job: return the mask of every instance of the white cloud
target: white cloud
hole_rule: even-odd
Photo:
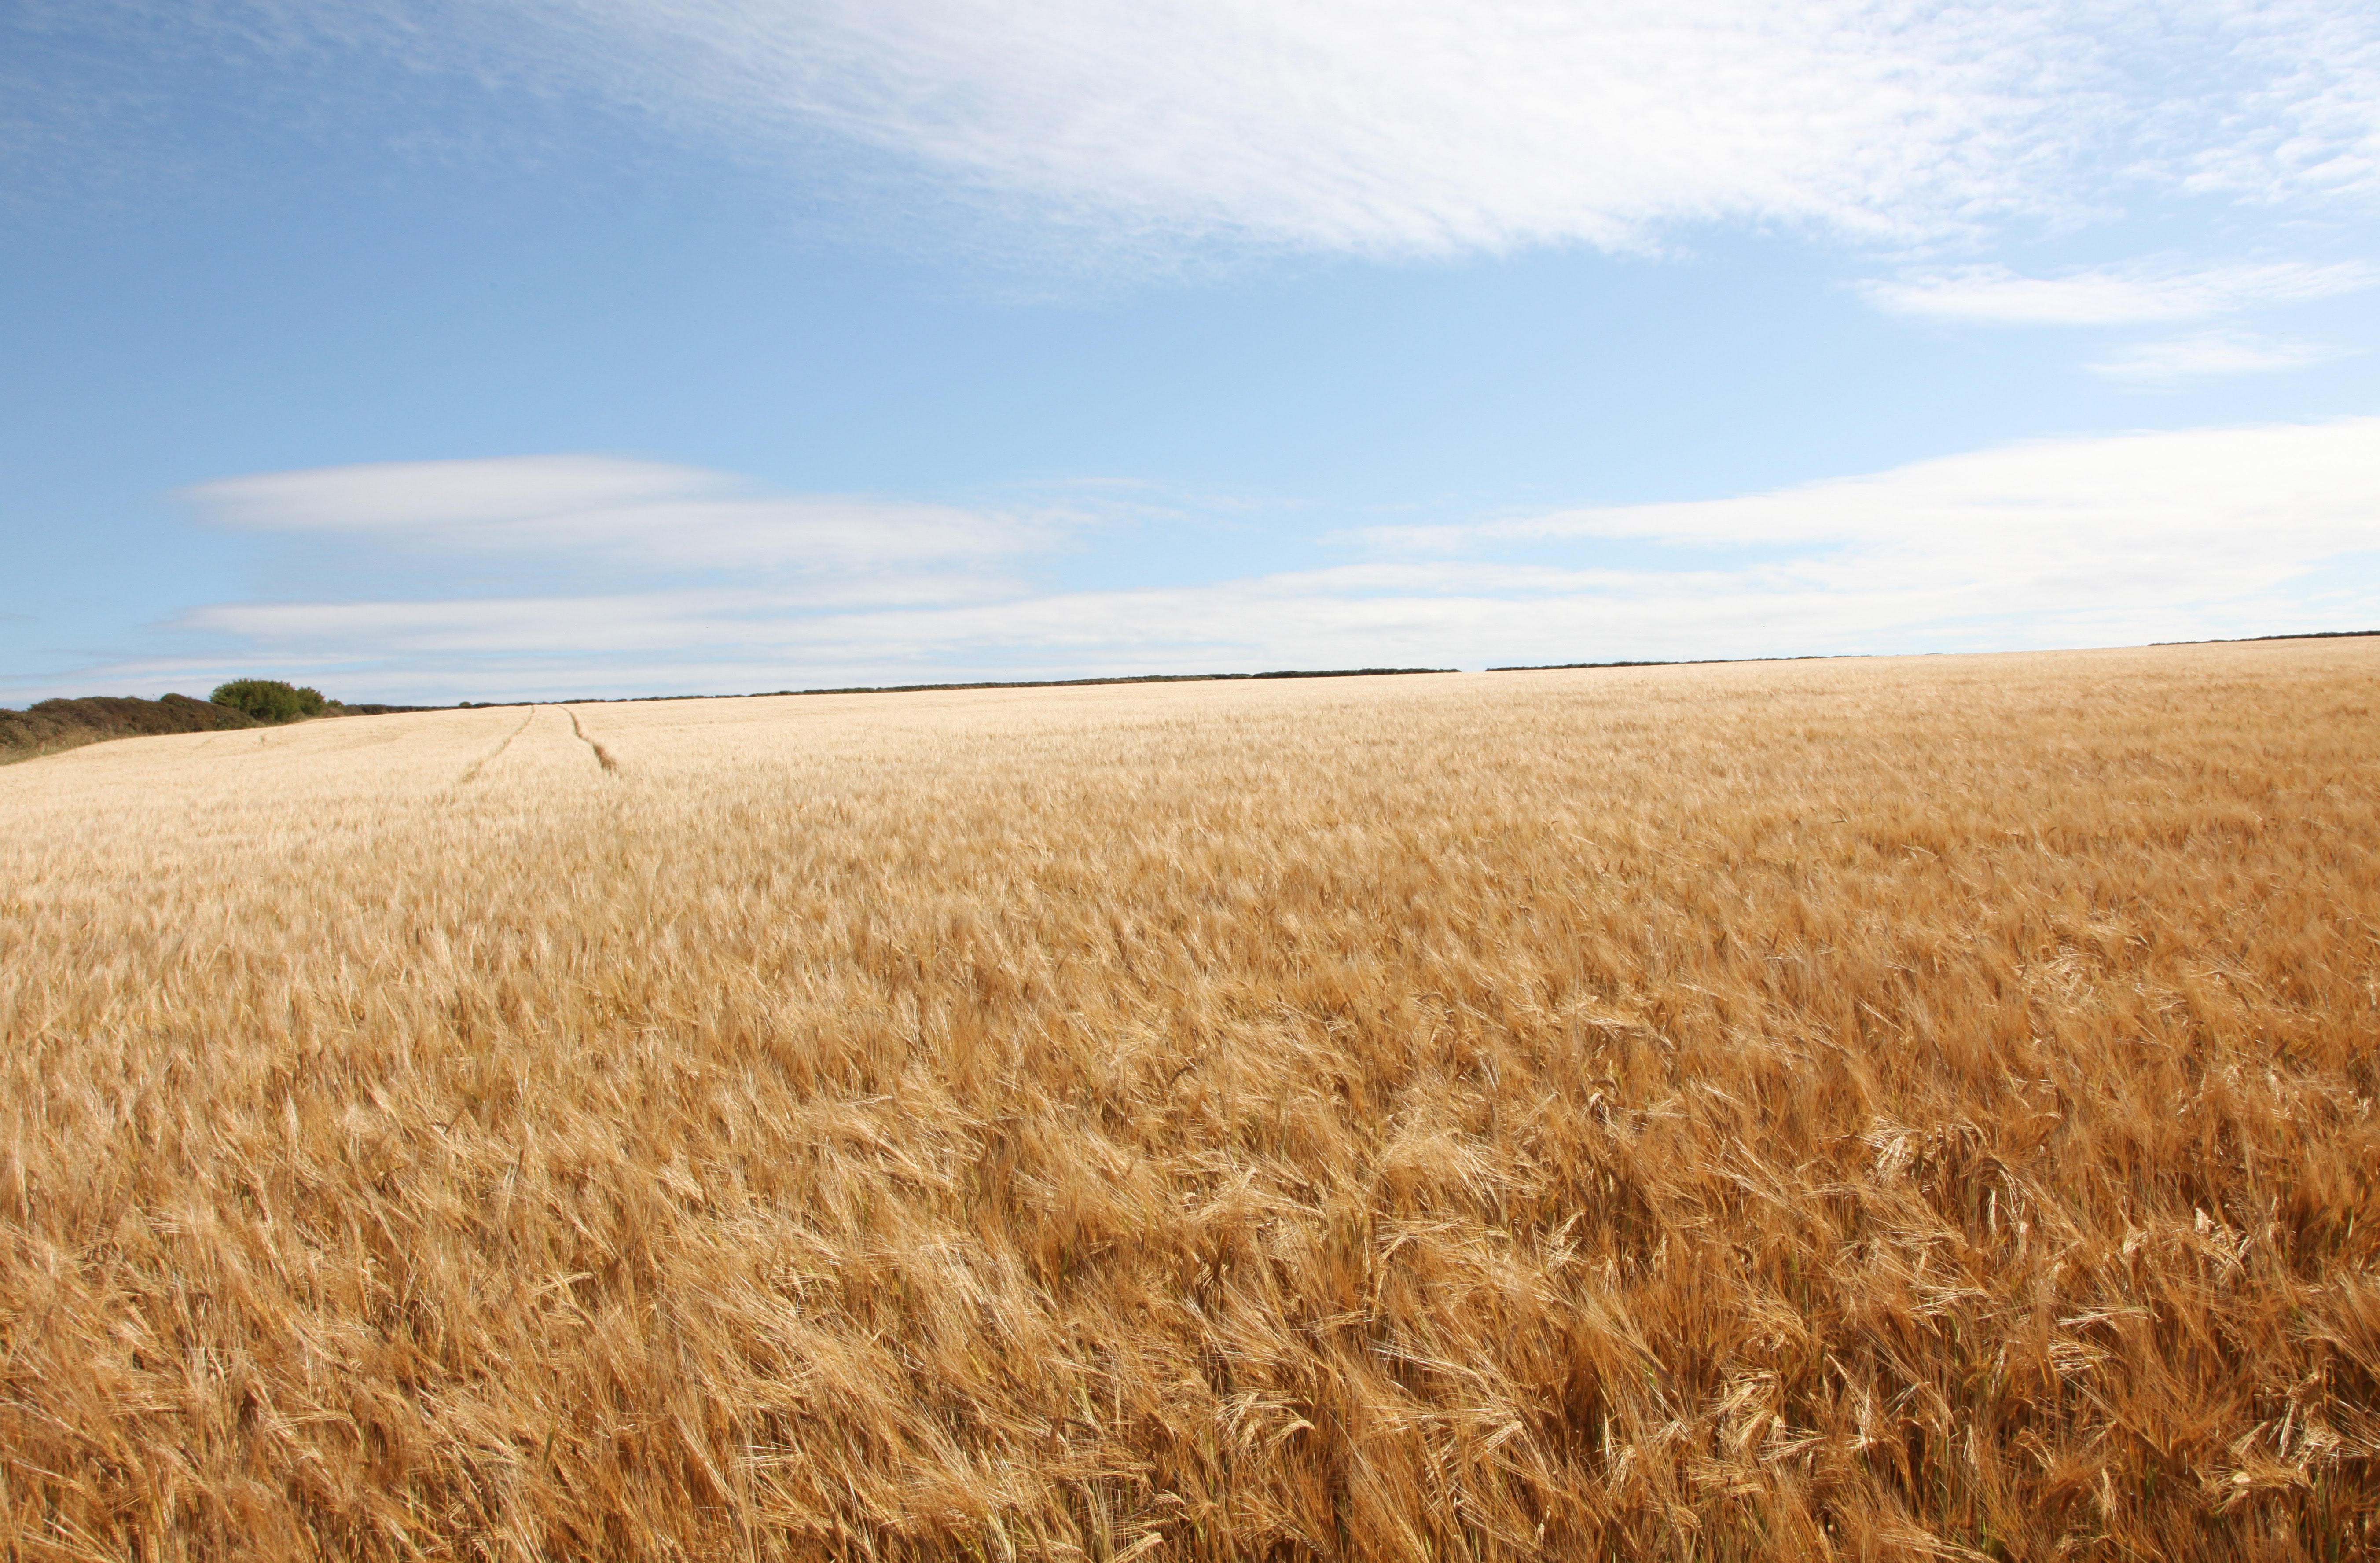
[[[2324,264],[2273,262],[2194,267],[2170,260],[2070,270],[2050,277],[2030,277],[1995,264],[1919,273],[1866,286],[1869,299],[1890,313],[1978,323],[2104,326],[2180,321],[2266,307],[2321,299],[2380,285],[2380,266],[2360,261]]]
[[[2094,0],[2010,0],[1981,6],[1847,0],[510,0],[533,34],[478,32],[492,58],[532,58],[637,107],[758,156],[803,156],[820,136],[873,146],[961,188],[1126,237],[1214,238],[1331,251],[1428,255],[1564,242],[1642,248],[1672,225],[1726,219],[1810,224],[1890,243],[1977,231],[2017,213],[2082,220],[2151,191],[2219,192],[2238,199],[2366,202],[2380,185],[2380,17],[2358,0],[2173,0],[2148,15]]]
[[[984,206],[1071,255],[1248,248],[1435,257],[1573,244],[1646,252],[1714,222],[1815,230],[1904,255],[1969,253],[2016,222],[2063,229],[2204,197],[2293,217],[2368,219],[2380,191],[2380,13],[2362,0],[111,0],[72,10],[109,72],[64,85],[25,77],[22,184],[113,136],[143,139],[126,164],[184,167],[199,152],[158,116],[215,59],[229,61],[267,107],[317,126],[347,115],[409,147],[505,148],[543,163],[572,132],[556,104],[592,98],[794,182],[808,223],[842,190],[863,224],[949,216],[940,196]],[[1954,270],[1901,278],[1875,290],[1891,307],[1964,319],[2167,321],[2257,301],[2353,270],[2275,262],[2155,275],[2137,268],[2043,278]],[[100,114],[98,101],[148,103],[141,115]]]
[[[2216,375],[2275,371],[2299,368],[2344,356],[2344,349],[2320,342],[2277,338],[2240,331],[2212,331],[2172,339],[2136,344],[2088,367],[2105,378],[2144,383],[2166,383]]]
[[[2268,200],[2301,194],[2340,193],[2367,199],[2380,182],[2380,30],[2369,6],[2332,5],[2326,0],[2280,0],[2272,4],[2218,5],[2226,42],[2244,69],[2207,103],[2209,127],[2221,128],[2178,165],[2186,169],[2185,189]]]
[[[2035,442],[1916,463],[1876,475],[1828,480],[1745,498],[1571,511],[1457,527],[1389,527],[1356,534],[1366,542],[1414,552],[1568,539],[1626,539],[1691,546],[1861,545],[1936,560],[2007,558],[2010,569],[2068,555],[2105,559],[2148,554],[2203,557],[2200,578],[2211,592],[2247,559],[2262,555],[2275,564],[2317,553],[2380,545],[2380,417],[2318,423],[2141,433]]]
[[[1342,539],[1375,551],[1367,561],[1193,587],[1033,594],[1020,588],[890,599],[856,591],[841,599],[742,585],[497,600],[225,604],[199,611],[184,625],[355,697],[413,693],[612,694],[1302,666],[1431,665],[2098,644],[2293,629],[2366,627],[2380,618],[2374,572],[2340,573],[2334,562],[2380,550],[2380,417],[2318,424],[2149,433],[2017,445],[1741,499],[1576,511],[1458,527],[1379,528]],[[1643,563],[1644,544],[1695,549],[1670,568]]]
[[[766,570],[812,573],[914,567],[938,561],[987,560],[1047,545],[1051,520],[860,496],[777,496],[734,476],[686,466],[597,455],[532,455],[492,459],[373,464],[242,477],[197,485],[178,496],[220,527],[257,531],[326,534],[441,555],[497,555],[650,571]]]

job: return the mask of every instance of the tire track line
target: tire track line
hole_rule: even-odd
[[[616,759],[599,743],[587,734],[580,723],[579,718],[575,709],[565,708],[569,713],[574,733],[583,742],[589,745],[606,774],[616,773],[618,767]]]
[[[520,725],[508,734],[491,751],[470,764],[457,778],[453,786],[458,788],[468,784],[476,779],[485,766],[492,762],[524,732],[534,719],[538,707],[532,705]]]

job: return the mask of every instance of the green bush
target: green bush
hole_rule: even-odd
[[[221,685],[211,693],[211,702],[237,709],[261,721],[281,723],[323,714],[329,704],[318,690],[273,680],[241,679]]]

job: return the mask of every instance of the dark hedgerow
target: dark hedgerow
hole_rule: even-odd
[[[20,711],[0,709],[0,765],[31,758],[109,739],[142,735],[246,729],[258,725],[256,720],[237,709],[169,693],[157,701],[129,697],[90,697],[44,700]]]
[[[315,688],[294,686],[283,681],[254,679],[230,681],[213,689],[210,697],[213,703],[233,708],[262,722],[282,723],[324,714],[329,703]]]

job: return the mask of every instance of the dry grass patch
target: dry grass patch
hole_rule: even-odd
[[[2343,1557],[2372,1548],[2380,1447],[2380,993],[2374,642],[2023,657],[462,711],[115,744],[0,771],[0,1551],[48,1557]]]

